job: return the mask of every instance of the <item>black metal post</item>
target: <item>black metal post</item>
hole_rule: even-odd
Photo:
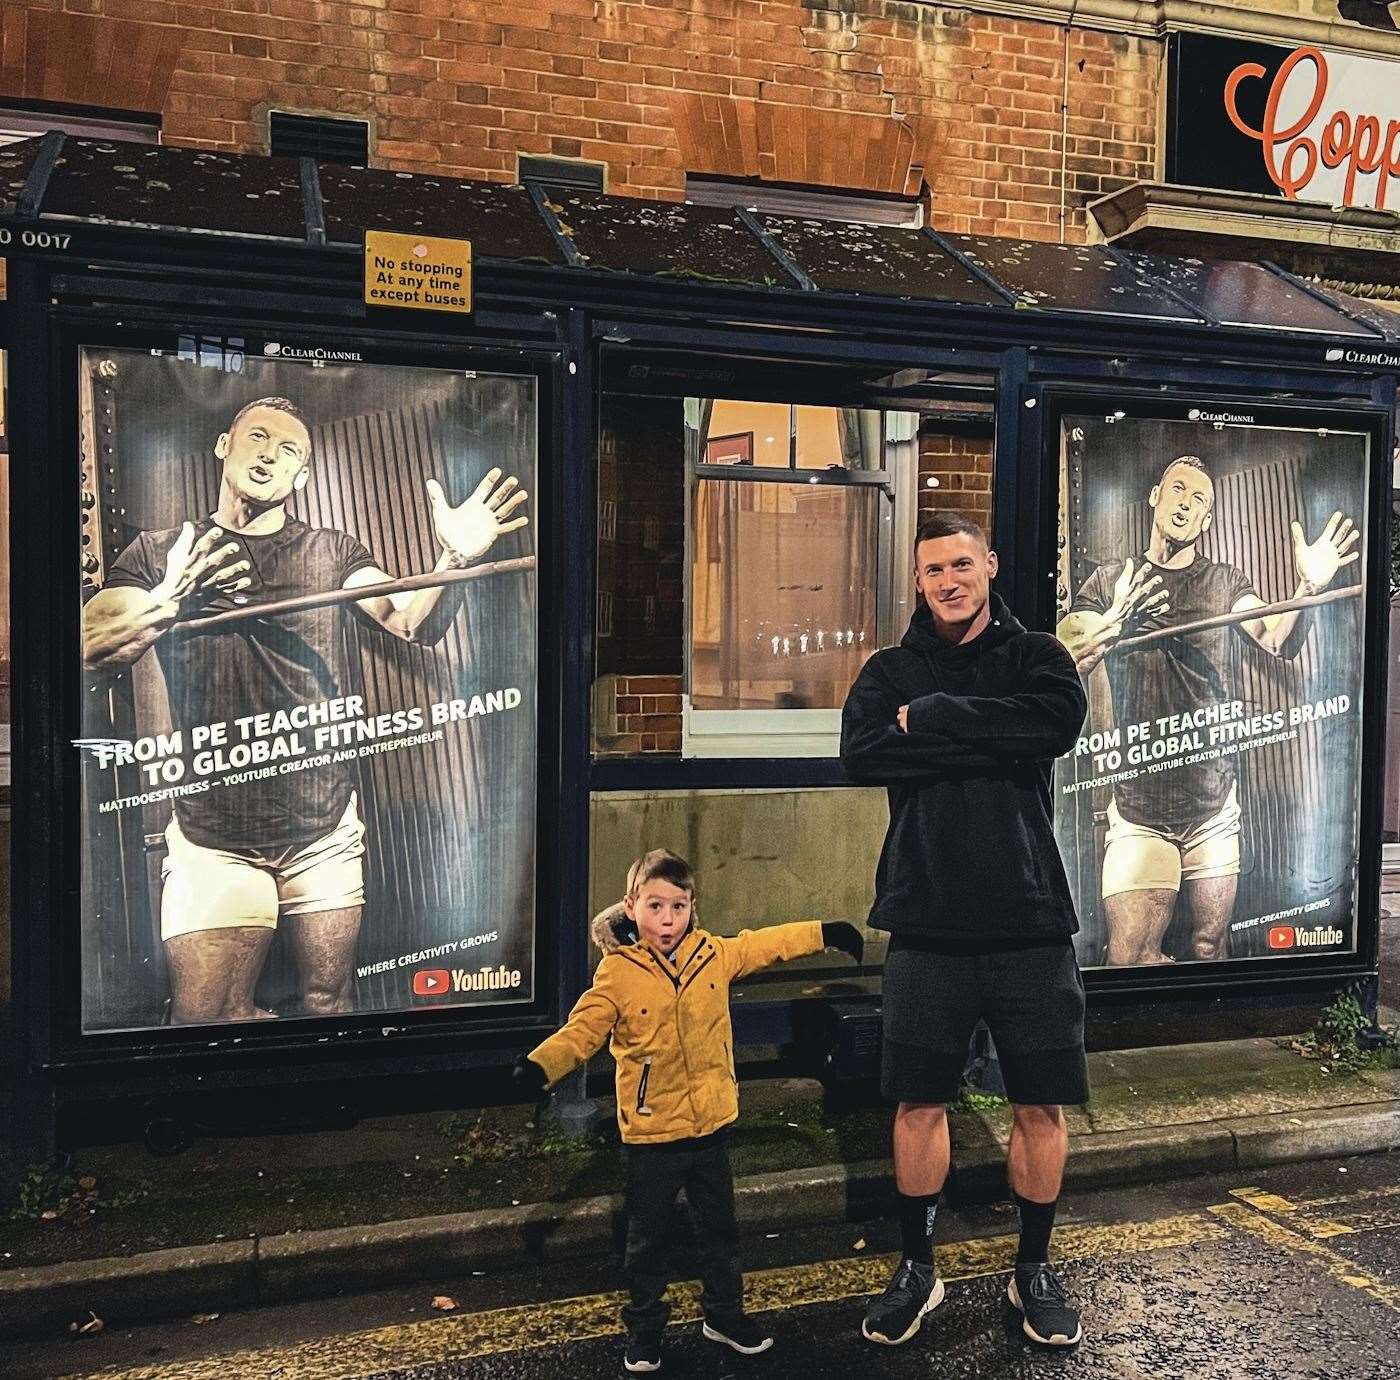
[[[562,1019],[589,981],[587,932],[589,913],[589,773],[591,757],[591,696],[594,656],[595,520],[596,370],[595,349],[586,312],[571,308],[565,319],[565,353],[561,427],[562,489],[562,718],[560,738],[559,896],[559,1012]],[[567,1129],[578,1134],[593,1130],[601,1117],[586,1095],[586,1070],[580,1070],[557,1086],[552,1098],[552,1111]]]
[[[63,737],[66,640],[51,633],[71,619],[62,597],[72,586],[52,569],[49,544],[63,487],[54,477],[66,458],[55,433],[51,401],[58,393],[49,321],[49,268],[43,263],[10,259],[7,284],[11,329],[7,355],[12,590],[12,644],[15,649],[11,704],[13,777],[11,788],[12,819],[26,822],[11,835],[12,1034],[14,1114],[6,1134],[16,1153],[35,1159],[49,1159],[55,1151],[55,1121],[52,1088],[42,1071],[49,1054],[53,1018],[52,929],[67,909],[55,883],[55,858],[63,840],[56,802],[61,799],[60,769],[51,745]]]

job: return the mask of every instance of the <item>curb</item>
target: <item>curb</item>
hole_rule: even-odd
[[[119,1326],[217,1311],[379,1289],[513,1264],[562,1260],[612,1247],[621,1241],[621,1198],[608,1196],[266,1237],[0,1272],[0,1338],[54,1332],[91,1311]],[[1400,1099],[1247,1118],[1072,1136],[1065,1184],[1082,1190],[1400,1149]],[[883,1160],[747,1176],[736,1181],[736,1209],[741,1231],[788,1229],[880,1215],[892,1186],[892,1164]],[[958,1172],[949,1192],[955,1203],[1004,1198],[1004,1148],[981,1128],[954,1149]]]

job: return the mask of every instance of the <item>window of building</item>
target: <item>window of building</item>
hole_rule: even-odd
[[[773,215],[917,228],[924,224],[923,205],[919,199],[855,191],[833,191],[691,174],[686,174],[685,199],[698,205],[744,208]]]
[[[835,755],[841,704],[862,663],[880,643],[882,604],[887,604],[898,448],[912,446],[918,416],[858,409],[717,399],[687,399],[687,453],[692,458],[688,533],[688,669],[682,751],[688,755],[746,755],[750,747],[786,746],[786,755]]]
[[[276,157],[310,157],[320,161],[342,165],[365,166],[369,164],[369,124],[359,119],[302,114],[273,110],[269,117],[269,152]]]

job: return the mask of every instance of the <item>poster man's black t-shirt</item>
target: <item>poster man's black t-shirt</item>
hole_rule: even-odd
[[[1238,624],[1162,639],[1137,647],[1111,651],[1105,661],[1117,727],[1151,719],[1150,737],[1159,736],[1155,720],[1232,699],[1228,684],[1229,638],[1237,634]],[[1124,819],[1164,832],[1184,833],[1221,811],[1236,779],[1235,756],[1229,755],[1153,773],[1140,770],[1136,778],[1114,783],[1114,800]],[[1128,635],[1179,625],[1231,611],[1241,598],[1255,592],[1248,578],[1235,567],[1199,558],[1179,570],[1153,566],[1168,594],[1166,615],[1155,611],[1130,626]],[[1082,586],[1070,610],[1104,613],[1113,605],[1113,586],[1127,564],[1120,560],[1099,568]]]
[[[348,693],[347,617],[350,605],[342,604],[260,619],[254,618],[207,631],[172,629],[155,644],[168,694],[173,727],[183,730],[185,757],[190,760],[190,730],[197,725],[228,722],[228,746],[244,741],[234,719],[307,705]],[[335,829],[347,806],[353,786],[352,763],[348,761],[268,776],[174,799],[175,812],[185,836],[201,846],[244,851],[272,851],[309,842]],[[341,588],[352,573],[377,563],[356,538],[331,528],[312,528],[290,517],[278,532],[262,536],[237,535],[252,565],[249,602],[260,603]],[[106,586],[153,589],[165,576],[167,554],[182,530],[177,527],[143,533],[114,561]],[[197,538],[215,525],[206,518],[196,525]],[[305,748],[311,750],[311,730],[299,730]],[[210,606],[210,611],[233,606],[225,599]],[[188,771],[186,781],[200,779]]]

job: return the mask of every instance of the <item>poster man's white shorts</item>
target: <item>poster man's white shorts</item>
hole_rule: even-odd
[[[162,866],[161,939],[198,931],[247,926],[275,928],[280,914],[295,915],[362,906],[364,901],[363,862],[365,829],[358,815],[355,793],[334,830],[306,845],[267,853],[204,848],[189,841],[173,817],[165,832],[167,854]]]
[[[1239,875],[1240,867],[1240,831],[1241,813],[1235,786],[1218,813],[1183,833],[1161,831],[1123,819],[1113,801],[1107,809],[1108,827],[1103,865],[1102,894],[1106,897],[1130,891],[1156,889],[1178,891],[1183,881]]]

